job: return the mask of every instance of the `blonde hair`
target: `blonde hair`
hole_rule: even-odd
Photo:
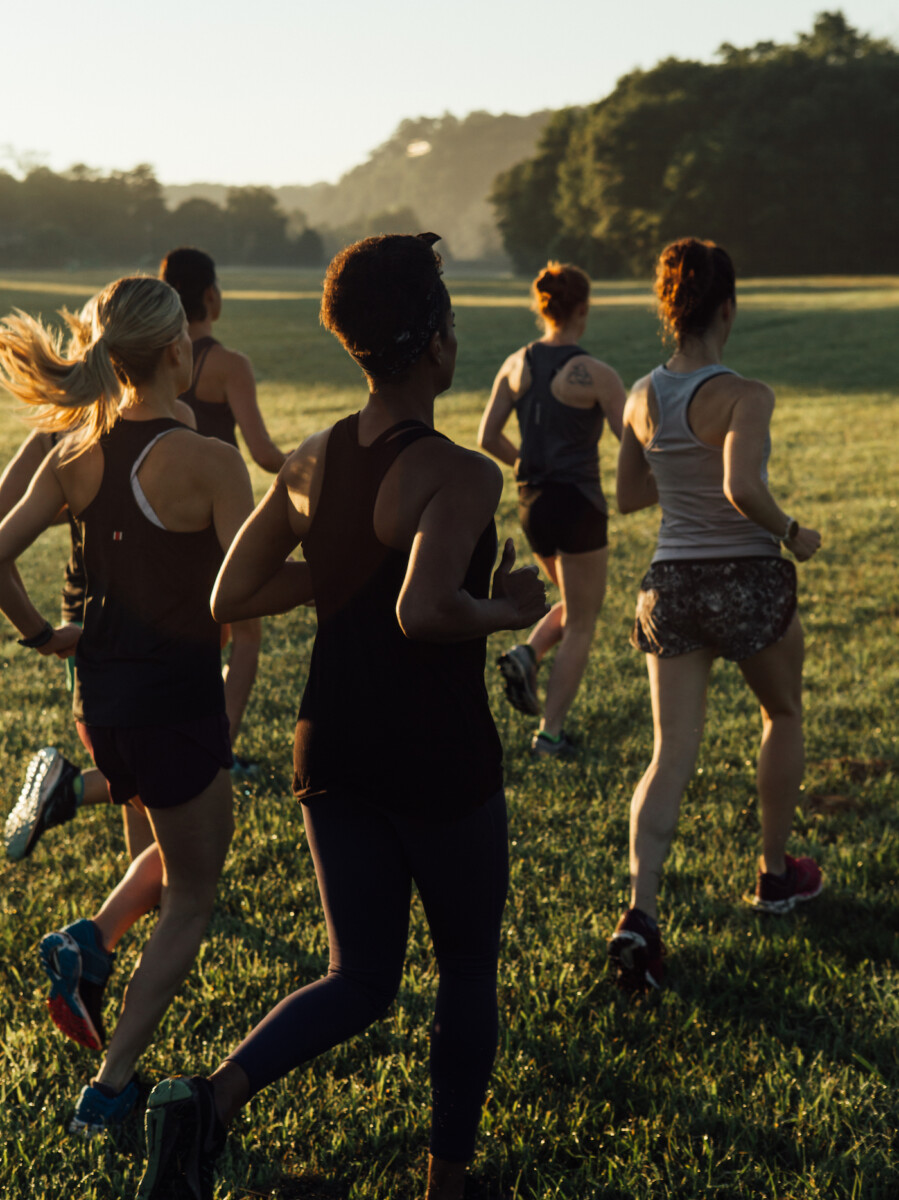
[[[44,431],[74,433],[71,443],[73,457],[97,442],[114,425],[124,389],[134,389],[154,376],[164,348],[176,340],[184,328],[185,316],[178,294],[167,284],[148,275],[121,278],[92,298],[77,315],[60,309],[68,333],[50,329],[19,309],[0,323],[0,381],[16,398],[38,409],[31,422]]]
[[[531,284],[532,308],[544,324],[558,326],[565,324],[573,315],[579,306],[589,301],[590,293],[590,280],[586,273],[573,264],[550,261]]]

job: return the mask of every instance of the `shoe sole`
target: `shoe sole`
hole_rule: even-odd
[[[646,940],[639,934],[626,930],[614,935],[610,940],[608,946],[608,957],[612,965],[617,969],[619,986],[628,990],[639,990],[648,986],[656,990],[661,990],[661,972],[657,970],[658,980],[648,962],[648,946]]]
[[[58,931],[45,936],[40,943],[40,954],[42,965],[52,984],[51,994],[46,1001],[53,1022],[63,1034],[88,1049],[99,1051],[103,1049],[103,1043],[99,1033],[79,995],[78,988],[82,971],[82,960],[79,944],[65,931]]]
[[[809,901],[820,895],[825,887],[823,877],[814,891],[805,893],[797,893],[780,900],[764,900],[753,894],[748,895],[746,899],[754,911],[766,913],[770,915],[785,915],[792,911],[797,904]]]
[[[526,672],[514,657],[507,653],[498,657],[497,664],[504,681],[506,697],[510,704],[519,711],[528,715],[540,716],[539,701]]]
[[[43,819],[45,808],[62,774],[65,764],[63,757],[55,748],[48,747],[37,752],[30,761],[27,769],[25,782],[19,800],[7,819],[5,829],[6,854],[11,861],[20,861],[29,856],[39,838],[43,828]],[[20,808],[25,801],[25,809],[20,815]]]
[[[145,1115],[147,1166],[139,1185],[136,1200],[205,1200],[199,1181],[188,1176],[196,1174],[197,1149],[196,1142],[200,1135],[196,1095],[187,1078],[164,1079],[155,1086],[148,1099]],[[189,1154],[192,1160],[184,1166]]]

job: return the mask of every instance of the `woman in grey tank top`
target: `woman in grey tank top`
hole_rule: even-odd
[[[755,893],[746,898],[760,911],[784,913],[821,892],[822,874],[813,860],[785,854],[804,767],[801,700],[803,633],[796,610],[795,567],[779,553],[781,541],[798,561],[808,560],[821,544],[818,532],[801,526],[776,503],[766,484],[774,394],[766,384],[742,378],[720,363],[736,314],[734,271],[728,254],[715,244],[690,238],[669,245],[660,256],[655,284],[662,318],[677,347],[667,363],[636,383],[627,401],[617,481],[618,508],[625,513],[660,503],[662,515],[658,546],[638,598],[633,643],[646,652],[656,741],[653,758],[632,798],[630,844],[631,902],[608,946],[621,985],[637,988],[661,985],[663,948],[657,922],[657,892],[663,863],[675,831],[681,798],[693,771],[703,731],[706,689],[715,656],[735,660],[761,706],[763,731],[757,773],[762,829],[762,848]]]
[[[536,671],[543,657],[558,646],[546,689],[545,702],[539,727],[530,741],[534,756],[571,755],[575,748],[562,727],[585,670],[595,625],[604,599],[608,553],[606,504],[600,485],[598,447],[605,419],[619,440],[626,392],[616,371],[578,347],[588,322],[590,279],[574,265],[549,263],[532,284],[533,305],[545,330],[543,337],[511,354],[498,373],[479,429],[479,445],[514,470],[519,489],[519,517],[533,552],[548,578],[560,589],[561,598],[521,645],[516,645],[497,659],[510,703],[524,713],[540,716]],[[503,430],[514,411],[519,422],[520,446],[511,441]]]

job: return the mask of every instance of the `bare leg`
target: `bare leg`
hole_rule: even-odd
[[[110,803],[110,798],[107,783],[100,771],[92,767],[81,772],[81,776],[83,792],[81,802],[82,806]]]
[[[561,640],[564,610],[564,604],[559,600],[535,626],[526,640],[533,650],[538,664],[549,650],[550,650]],[[535,555],[539,564],[550,581],[558,587],[559,583],[555,558],[545,558]]]
[[[425,1200],[462,1200],[464,1190],[466,1169],[467,1163],[455,1163],[429,1156],[429,1166],[427,1191]]]
[[[631,804],[630,839],[631,907],[639,908],[650,917],[657,918],[657,894],[662,868],[676,828],[682,795],[693,771],[703,731],[707,683],[713,660],[711,651],[698,651],[665,659],[647,654],[654,727],[654,752],[652,760],[636,789]]]
[[[231,623],[232,643],[229,661],[223,671],[226,709],[230,725],[230,733],[232,744],[236,741],[257,670],[261,639],[261,619],[252,619]]]
[[[126,846],[130,857],[133,861],[149,846],[154,844],[153,831],[143,805],[139,801],[136,806],[133,801],[123,806],[123,821]]]
[[[250,1086],[248,1077],[242,1068],[236,1063],[227,1059],[214,1071],[209,1080],[213,1087],[216,1110],[219,1118],[226,1127],[231,1123],[239,1110],[248,1102]]]
[[[134,857],[125,875],[103,904],[93,920],[100,931],[104,949],[113,950],[120,939],[140,918],[159,904],[162,884],[162,862],[156,842],[151,839],[150,845],[146,847]]]
[[[228,773],[221,770],[208,788],[187,803],[170,809],[155,809],[149,814],[162,862],[160,916],[126,989],[122,1010],[97,1080],[118,1091],[129,1081],[139,1055],[147,1048],[159,1021],[192,966],[213,908],[216,888],[233,830],[231,787]]]
[[[561,638],[547,685],[541,730],[555,737],[560,734],[564,720],[578,690],[587,662],[596,621],[605,594],[608,548],[604,548],[580,554],[560,554],[555,561],[557,579],[562,595]]]
[[[783,639],[739,664],[744,677],[760,702],[763,728],[757,775],[762,827],[762,871],[779,875],[785,870],[784,851],[792,828],[804,767],[801,682],[804,648],[803,631],[797,615]]]

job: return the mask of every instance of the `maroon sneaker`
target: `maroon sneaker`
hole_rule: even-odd
[[[747,897],[753,908],[759,911],[780,915],[790,912],[797,903],[807,901],[819,895],[824,886],[821,870],[813,859],[806,857],[797,859],[785,854],[786,869],[782,876],[758,871],[755,894]]]
[[[663,958],[665,952],[657,922],[639,909],[631,908],[622,916],[608,945],[608,955],[610,962],[617,970],[617,982],[620,987],[630,990],[660,989],[664,975]]]

